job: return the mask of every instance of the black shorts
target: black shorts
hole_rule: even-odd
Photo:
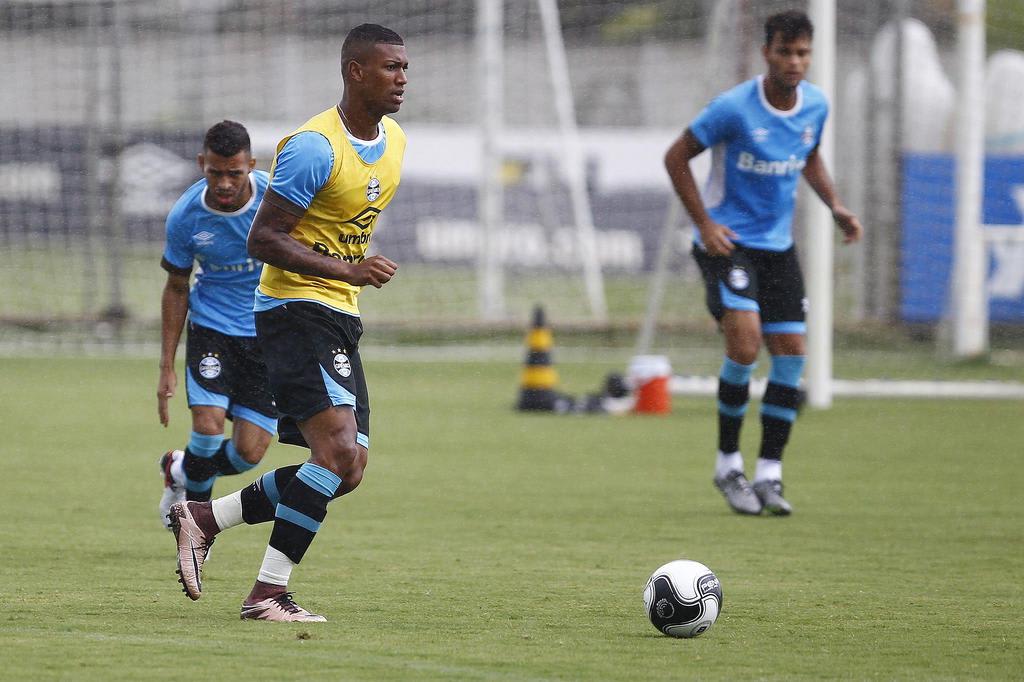
[[[795,247],[779,252],[737,246],[730,256],[711,256],[701,247],[695,244],[692,253],[702,272],[705,284],[707,309],[719,322],[727,309],[759,312],[764,333],[806,333],[806,318],[807,302],[801,270]]]
[[[232,336],[189,322],[186,345],[186,382],[189,406],[213,406],[225,409],[228,417],[246,419],[272,434],[276,431],[278,413],[268,384],[267,369],[254,337]]]
[[[358,350],[362,327],[360,319],[312,302],[289,302],[255,314],[257,337],[267,365],[270,384],[281,416],[279,423],[280,442],[309,447],[296,425],[333,406],[347,405],[354,409],[357,427],[357,444],[369,447],[369,405],[367,388]]]

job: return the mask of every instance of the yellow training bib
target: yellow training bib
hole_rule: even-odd
[[[396,122],[385,116],[381,120],[386,140],[384,154],[374,163],[365,163],[350,143],[337,109],[332,108],[312,118],[277,144],[277,154],[298,133],[309,131],[318,132],[328,140],[333,150],[334,160],[330,175],[291,234],[296,240],[319,253],[355,264],[364,260],[378,215],[390,202],[399,184],[406,142],[405,134]],[[342,281],[298,274],[265,263],[258,288],[263,294],[275,298],[293,298],[314,300],[351,314],[358,315],[357,297],[361,288]],[[276,165],[276,157],[271,169],[271,183]]]

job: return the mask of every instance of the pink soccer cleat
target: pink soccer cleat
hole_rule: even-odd
[[[215,538],[206,536],[196,523],[189,510],[190,501],[171,505],[168,515],[169,526],[176,538],[178,550],[177,563],[177,573],[184,592],[191,600],[198,600],[202,595],[201,572]]]
[[[320,615],[313,614],[299,606],[293,601],[291,592],[286,592],[277,596],[268,598],[251,605],[243,604],[241,610],[240,619],[247,619],[283,622],[326,622],[326,618]]]

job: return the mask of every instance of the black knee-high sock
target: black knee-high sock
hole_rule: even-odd
[[[212,493],[212,479],[218,476],[234,475],[253,469],[257,465],[249,462],[242,458],[232,440],[224,439],[214,453],[207,457],[193,455],[190,451],[186,450],[183,466],[188,482],[186,486],[186,499],[198,501],[209,501]]]
[[[201,499],[205,501],[210,499],[210,485],[202,489],[196,489],[200,486],[204,486],[218,473],[217,468],[213,461],[212,457],[204,457],[195,455],[190,449],[186,448],[182,464],[186,477],[186,490],[189,500]]]
[[[183,469],[186,479],[186,499],[190,501],[208,501],[211,496],[214,480],[218,473],[217,465],[212,460],[215,454],[223,448],[224,442],[223,434],[203,434],[192,432],[189,443],[184,452]]]
[[[718,390],[718,416],[719,432],[718,448],[720,452],[727,454],[739,451],[739,443],[740,433],[749,398],[749,380],[755,364],[744,365],[725,357],[720,372]]]
[[[281,491],[286,489],[299,469],[301,465],[294,465],[279,468],[264,474],[241,491],[242,516],[245,523],[252,525],[263,523],[274,520],[276,508],[281,499]]]
[[[759,457],[768,460],[781,460],[784,449],[788,441],[799,403],[799,381],[804,363],[804,356],[773,356],[772,367],[761,406],[762,439]]]
[[[306,461],[295,473],[291,481],[283,491],[275,512],[275,518],[269,546],[285,555],[293,562],[298,564],[309,547],[326,515],[328,502],[335,496],[342,480],[325,468]]]

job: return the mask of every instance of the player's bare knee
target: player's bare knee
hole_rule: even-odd
[[[209,415],[199,415],[193,417],[193,421],[192,430],[198,434],[213,436],[222,434],[224,430],[223,423],[214,417]]]
[[[256,465],[261,462],[267,450],[266,446],[259,446],[245,445],[237,446],[238,452],[242,459],[249,464]]]
[[[746,365],[753,364],[757,360],[760,344],[760,335],[755,339],[744,339],[744,343],[730,344],[727,350],[727,354],[730,359],[738,363]]]
[[[353,443],[350,448],[346,448],[346,455],[351,455],[351,457],[346,456],[345,461],[345,466],[337,473],[350,491],[358,487],[363,477],[366,460],[366,449]]]
[[[346,475],[342,476],[344,483],[349,491],[353,490],[358,487],[362,480],[364,471],[363,467],[360,463],[355,462]]]
[[[312,461],[317,464],[327,469],[344,480],[353,469],[358,467],[361,475],[362,468],[359,464],[359,449],[355,443],[334,443],[330,448],[323,451],[313,453]]]

